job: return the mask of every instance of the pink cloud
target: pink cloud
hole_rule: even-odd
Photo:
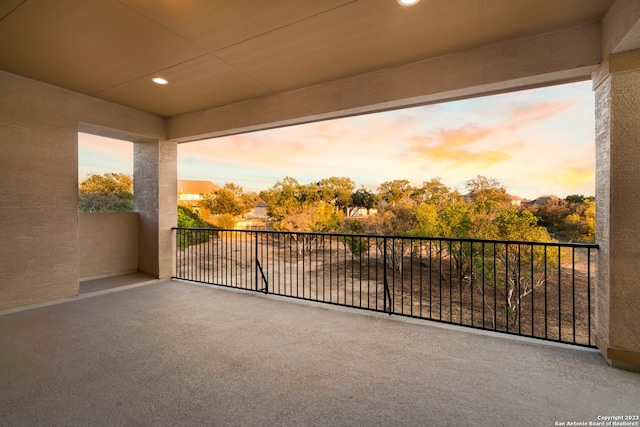
[[[499,127],[512,130],[520,127],[526,124],[543,121],[577,105],[577,102],[552,102],[516,107],[513,111],[510,117],[498,125]]]
[[[133,159],[133,143],[126,141],[118,140],[86,134],[79,134],[78,140],[80,145],[85,149],[90,150],[93,152],[101,154],[115,155]]]

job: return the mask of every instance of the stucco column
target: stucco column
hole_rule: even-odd
[[[608,56],[593,76],[596,104],[596,238],[599,245],[595,299],[595,327],[596,343],[602,354],[612,366],[629,369],[640,370],[640,198],[638,194],[640,190],[640,49]]]
[[[139,213],[139,243],[138,266],[139,270],[153,275],[159,278],[167,278],[172,276],[175,263],[173,252],[173,233],[171,228],[177,225],[177,143],[161,140],[148,142],[136,142],[134,148],[134,210]]]

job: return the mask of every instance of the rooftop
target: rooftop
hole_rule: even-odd
[[[178,180],[178,193],[189,194],[205,194],[216,190],[220,188],[219,186],[210,181],[200,180]]]
[[[228,289],[203,286],[171,280],[107,293],[103,290],[67,302],[0,315],[0,423],[4,425],[252,425],[508,425],[531,426],[554,425],[555,421],[599,421],[598,416],[639,414],[640,374],[610,368],[597,351],[442,325]]]

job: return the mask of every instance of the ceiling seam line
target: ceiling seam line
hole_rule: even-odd
[[[0,19],[0,23],[1,22],[13,14],[19,9],[26,4],[27,0],[23,0],[23,2],[21,3],[13,9]]]
[[[237,72],[257,83],[262,85],[272,91],[277,93],[278,91],[274,88],[251,75],[232,64],[223,59],[218,56],[213,52],[208,53],[208,54],[219,60]]]
[[[184,64],[210,55],[211,54],[206,52],[202,54],[195,57],[191,58],[161,69],[148,73],[143,74],[123,82],[110,86],[109,87],[92,92],[91,95],[96,95],[100,93],[126,84],[131,83],[139,79],[159,73]]]
[[[160,22],[142,13],[122,2],[122,0],[116,0],[119,4],[128,9],[137,15],[155,24],[160,26],[178,37],[207,53],[212,53],[226,49],[243,43],[265,35],[282,29],[305,21],[330,12],[354,3],[359,0],[352,0],[334,7],[297,20],[253,36],[247,38],[239,42],[230,44],[226,46],[211,50],[207,49],[200,45],[195,43],[191,40]]]
[[[195,43],[191,40],[160,22],[144,14],[122,2],[121,0],[117,0],[117,4],[118,3],[132,12],[138,16],[142,18],[163,28],[172,34],[206,53],[210,52],[201,46]]]
[[[263,36],[283,29],[300,23],[330,12],[357,2],[357,0],[351,0],[351,1],[320,12],[314,14],[280,26],[250,37],[236,43],[233,43],[223,47],[215,49],[210,51],[212,53],[221,51],[241,44]]]

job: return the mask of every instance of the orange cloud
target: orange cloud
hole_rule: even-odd
[[[438,130],[436,134],[436,138],[440,139],[444,145],[452,148],[468,146],[477,142],[487,137],[491,133],[491,129],[487,128],[481,128],[471,125],[469,125],[462,128],[446,130],[442,129]]]
[[[486,168],[498,163],[509,161],[513,156],[513,151],[521,149],[523,145],[521,142],[502,144],[503,150],[489,149],[485,148],[490,144],[485,140],[493,131],[489,128],[484,128],[471,125],[460,128],[447,130],[443,129],[437,131],[435,137],[427,137],[417,136],[410,138],[413,142],[407,150],[408,157],[426,162],[440,162],[447,165],[444,169],[457,168]]]

